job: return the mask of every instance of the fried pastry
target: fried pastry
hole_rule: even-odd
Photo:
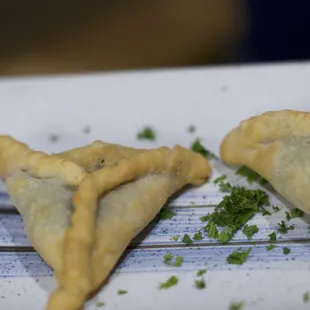
[[[268,181],[273,187],[278,192],[296,207],[309,214],[310,211],[310,113],[290,110],[284,110],[280,111],[271,111],[248,119],[241,122],[238,127],[229,132],[223,140],[220,147],[220,152],[222,160],[227,164],[234,165],[245,165],[255,171]]]
[[[27,236],[34,248],[53,269],[59,285],[58,289],[50,296],[47,307],[48,310],[78,310],[83,306],[84,302],[107,278],[120,257],[130,242],[156,215],[171,195],[187,184],[198,185],[202,184],[210,174],[210,167],[206,158],[185,148],[177,146],[172,149],[165,147],[150,150],[136,149],[97,141],[87,146],[52,155],[32,150],[26,145],[19,142],[8,136],[0,136],[0,172],[12,200],[22,216]]]

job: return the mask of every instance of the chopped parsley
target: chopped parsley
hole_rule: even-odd
[[[203,239],[203,235],[202,235],[201,231],[199,231],[195,233],[193,237],[194,240],[202,240]]]
[[[144,129],[140,131],[137,135],[137,139],[142,140],[150,140],[152,141],[156,139],[156,137],[155,133],[151,127],[145,127]]]
[[[287,233],[289,229],[290,230],[294,230],[294,226],[293,225],[289,226],[286,226],[285,222],[282,219],[281,223],[278,223],[278,231],[283,234]]]
[[[196,131],[196,127],[192,125],[188,127],[187,131],[190,133],[194,133]]]
[[[268,184],[268,181],[263,178],[257,173],[251,169],[245,166],[241,166],[236,172],[235,174],[245,177],[250,184],[254,182],[256,182],[262,185]]]
[[[170,252],[168,253],[164,256],[164,263],[170,266],[180,267],[182,265],[183,261],[184,260],[182,256],[176,256],[175,259],[172,253]],[[173,257],[174,258],[174,262],[173,259]]]
[[[227,243],[228,241],[232,239],[234,232],[234,226],[228,226],[218,235],[217,239],[219,239],[217,240],[223,243]]]
[[[244,302],[242,301],[238,302],[232,302],[230,305],[229,310],[241,310],[244,306]]]
[[[167,208],[162,208],[164,209],[161,209],[159,213],[159,217],[161,220],[170,219],[176,215],[176,213],[172,211]]]
[[[211,238],[217,239],[218,237],[218,230],[214,222],[213,221],[209,221],[207,225],[204,228],[204,229],[207,233],[207,235]]]
[[[98,307],[102,307],[106,304],[103,302],[97,302],[96,306]]]
[[[283,253],[286,255],[290,253],[291,251],[289,248],[285,247],[283,249]]]
[[[177,242],[179,238],[178,236],[174,235],[175,236],[172,236],[171,240],[172,238],[172,240]]]
[[[160,284],[159,289],[167,289],[173,286],[177,285],[179,280],[178,279],[176,276],[172,276],[165,282]]]
[[[218,185],[221,192],[229,192],[231,191],[233,187],[229,182],[225,182],[226,178],[226,175],[223,175],[217,178],[212,182],[217,185]]]
[[[227,258],[227,262],[230,264],[236,264],[240,265],[244,263],[247,259],[247,258],[250,253],[252,249],[250,248],[246,249],[248,250],[242,251],[238,251],[236,250],[231,253]]]
[[[207,215],[200,217],[200,219],[203,223],[204,222],[208,221],[209,216],[207,213]],[[310,228],[310,227],[309,226],[309,228]]]
[[[244,187],[232,187],[229,195],[225,196],[218,206],[214,210],[214,212],[206,215],[202,220],[209,220],[208,224],[204,228],[210,238],[214,238],[225,243],[232,239],[235,232],[241,228],[257,213],[261,211],[261,206],[269,204],[269,199],[267,194],[263,191],[259,189],[247,189]],[[216,226],[223,227],[223,231],[219,234]]]
[[[303,295],[303,301],[306,303],[310,302],[309,301],[309,296],[310,298],[309,293],[310,292],[305,292]]]
[[[215,184],[217,184],[226,180],[226,175],[223,175],[217,178],[212,182]]]
[[[257,225],[248,226],[247,224],[246,224],[243,229],[243,233],[246,235],[248,239],[251,239],[253,235],[257,233],[259,230],[257,226]]]
[[[275,213],[281,210],[282,209],[278,206],[272,206],[272,208],[274,212]]]
[[[182,242],[186,244],[192,244],[193,242],[191,238],[190,238],[188,234],[184,234],[183,239],[182,237]]]
[[[213,153],[207,150],[201,143],[199,138],[198,138],[192,143],[191,147],[192,151],[199,153],[203,156],[207,158],[208,159],[218,159],[218,157]]]
[[[276,247],[275,245],[271,244],[267,246],[266,247],[267,251],[270,251]]]
[[[268,235],[269,237],[269,241],[276,241],[276,234],[277,233],[273,232]]]
[[[295,207],[292,211],[291,209],[291,212],[287,212],[287,211],[285,212],[287,221],[289,221],[294,218],[301,217],[303,217],[304,213],[304,212],[296,208]]]
[[[120,289],[119,291],[118,289],[118,295],[123,295],[129,293],[127,292],[129,291],[125,290]]]
[[[203,279],[197,279],[199,280],[195,280],[195,287],[199,289],[204,289],[206,286],[205,280]]]
[[[219,184],[219,188],[222,193],[223,191],[223,193],[232,191],[233,187],[229,182],[220,182]]]
[[[269,217],[271,214],[266,208],[262,208],[262,215],[264,216],[268,215]]]
[[[208,271],[206,269],[202,269],[198,271],[197,270],[196,276],[198,277],[203,275]]]

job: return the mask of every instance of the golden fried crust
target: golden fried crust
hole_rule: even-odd
[[[289,137],[301,137],[310,134],[310,113],[290,110],[282,110],[280,111],[272,111],[266,112],[258,116],[255,116],[240,122],[239,126],[230,131],[224,138],[220,146],[220,154],[221,158],[226,164],[233,165],[246,165],[264,175],[270,174],[270,164],[274,156],[279,150],[278,141]]]
[[[47,262],[53,262],[59,287],[50,297],[47,310],[76,310],[81,308],[88,295],[95,290],[107,277],[129,243],[155,216],[170,196],[186,184],[201,185],[210,174],[211,170],[207,159],[198,154],[179,146],[172,149],[165,147],[149,150],[139,150],[97,141],[88,146],[54,155],[37,152],[9,137],[1,136],[0,141],[0,170],[3,177],[8,180],[9,191],[15,198],[24,217],[30,210],[26,205],[37,208],[27,221],[40,222],[39,228],[27,226],[26,232],[34,243],[35,247]],[[64,203],[64,210],[68,216],[68,199],[70,199],[73,210],[70,222],[67,227],[66,221],[62,219],[62,228],[66,230],[57,235],[57,240],[50,239],[49,244],[53,246],[48,249],[43,246],[40,232],[48,233],[49,229],[42,221],[54,220],[50,227],[55,227],[54,223],[61,212],[61,204]],[[50,189],[46,190],[48,197],[43,194],[42,187],[50,186],[58,191],[55,198],[55,208],[53,208],[53,194]],[[42,194],[35,204],[30,203],[36,193]],[[96,168],[98,158],[103,158],[105,165]],[[27,188],[19,189],[22,184],[29,186],[31,194]],[[52,258],[51,248],[57,249],[56,253]],[[25,189],[28,197],[23,198]],[[60,189],[64,183],[64,192]],[[40,210],[40,202],[44,208]],[[70,195],[71,191],[73,195],[72,200]],[[40,180],[44,181],[42,186]]]
[[[58,155],[65,159],[67,159],[83,167],[88,172],[92,172],[99,169],[103,167],[107,167],[115,165],[123,158],[129,158],[145,150],[141,149],[136,149],[128,147],[124,147],[116,144],[111,144],[105,143],[101,141],[96,141],[91,144],[83,147],[82,147],[71,150],[57,154]]]
[[[78,185],[86,174],[83,168],[58,156],[50,156],[42,152],[30,150],[28,146],[15,140],[8,136],[0,136],[0,176],[5,179],[11,172],[17,169],[28,171],[33,177],[49,178],[57,176],[59,178],[69,185]]]
[[[172,187],[174,192],[186,183],[201,184],[210,173],[210,167],[207,161],[201,156],[178,146],[171,150],[165,147],[140,153],[128,159],[120,160],[116,166],[106,168],[87,175],[80,186],[74,197],[74,211],[71,222],[71,226],[67,231],[64,250],[64,266],[60,284],[60,289],[53,294],[50,299],[48,309],[76,309],[81,306],[87,295],[98,287],[107,276],[132,238],[132,227],[125,228],[123,223],[114,224],[107,228],[110,232],[114,231],[116,237],[118,230],[123,232],[122,236],[109,247],[103,248],[101,259],[105,264],[101,264],[95,256],[92,264],[92,253],[96,239],[96,217],[99,197],[122,184],[150,174],[159,174],[163,172],[178,174],[180,181]],[[106,263],[105,256],[109,257],[109,263]],[[145,220],[150,220],[148,215]],[[155,216],[158,210],[152,214]]]
[[[223,161],[228,164],[233,165],[245,165],[252,169],[268,180],[275,189],[294,205],[307,213],[310,213],[310,194],[309,190],[310,184],[310,113],[297,111],[285,110],[268,112],[261,115],[253,117],[241,122],[238,127],[229,132],[223,140],[220,147],[220,154]]]

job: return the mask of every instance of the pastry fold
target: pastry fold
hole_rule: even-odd
[[[0,173],[5,182],[8,193],[22,217],[27,236],[34,248],[53,269],[59,285],[58,289],[50,295],[47,310],[80,310],[85,301],[107,278],[131,240],[154,218],[171,195],[187,184],[197,186],[205,182],[211,171],[210,166],[206,158],[180,146],[171,149],[164,147],[149,150],[137,149],[96,141],[90,145],[51,155],[36,151],[8,136],[0,136]]]

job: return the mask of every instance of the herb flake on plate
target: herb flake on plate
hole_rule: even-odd
[[[169,209],[170,208],[165,207],[164,208],[160,210],[159,214],[159,218],[162,220],[170,219],[174,217],[177,214]]]
[[[156,135],[153,129],[152,128],[147,126],[148,127],[146,127],[137,134],[137,139],[142,140],[147,140],[154,141],[156,139]]]
[[[245,234],[249,240],[251,239],[253,235],[257,233],[259,230],[257,226],[258,225],[253,225],[249,226],[246,224],[243,229],[244,236]]]
[[[268,235],[269,237],[269,241],[276,241],[277,237],[276,239],[276,234],[277,233],[273,232]]]
[[[295,208],[289,212],[287,211],[285,212],[287,221],[289,221],[294,218],[302,217],[304,216],[304,212],[296,208]]]
[[[179,281],[177,277],[176,276],[172,276],[165,282],[160,284],[159,289],[167,289],[178,284]]]
[[[195,287],[199,289],[204,289],[206,286],[205,280],[203,279],[199,279],[195,280]]]
[[[164,263],[170,266],[180,267],[182,264],[184,259],[183,256],[178,256],[174,257],[172,253],[170,252],[168,253],[164,256]]]
[[[229,310],[241,310],[244,306],[244,302],[242,301],[238,301],[240,302],[232,302],[230,305]]]
[[[249,249],[242,251],[238,251],[236,250],[231,253],[226,259],[229,264],[235,264],[240,265],[244,263],[247,259],[247,258],[250,253],[252,249],[251,248],[247,248]]]
[[[188,244],[188,245],[193,243],[192,239],[190,238],[188,234],[184,234],[183,239],[182,237],[182,242],[186,244]]]
[[[278,224],[278,231],[283,234],[287,233],[289,229],[290,230],[294,230],[294,226],[293,225],[287,226],[283,220],[279,223]]]
[[[271,244],[267,246],[266,247],[267,251],[270,251],[276,247],[275,245]]]
[[[203,239],[203,235],[202,235],[201,231],[198,231],[194,234],[193,239],[196,240],[202,240]]]
[[[191,147],[192,151],[199,153],[203,156],[207,158],[208,159],[218,159],[218,157],[213,153],[207,150],[201,143],[199,138],[198,138],[192,143]]]

